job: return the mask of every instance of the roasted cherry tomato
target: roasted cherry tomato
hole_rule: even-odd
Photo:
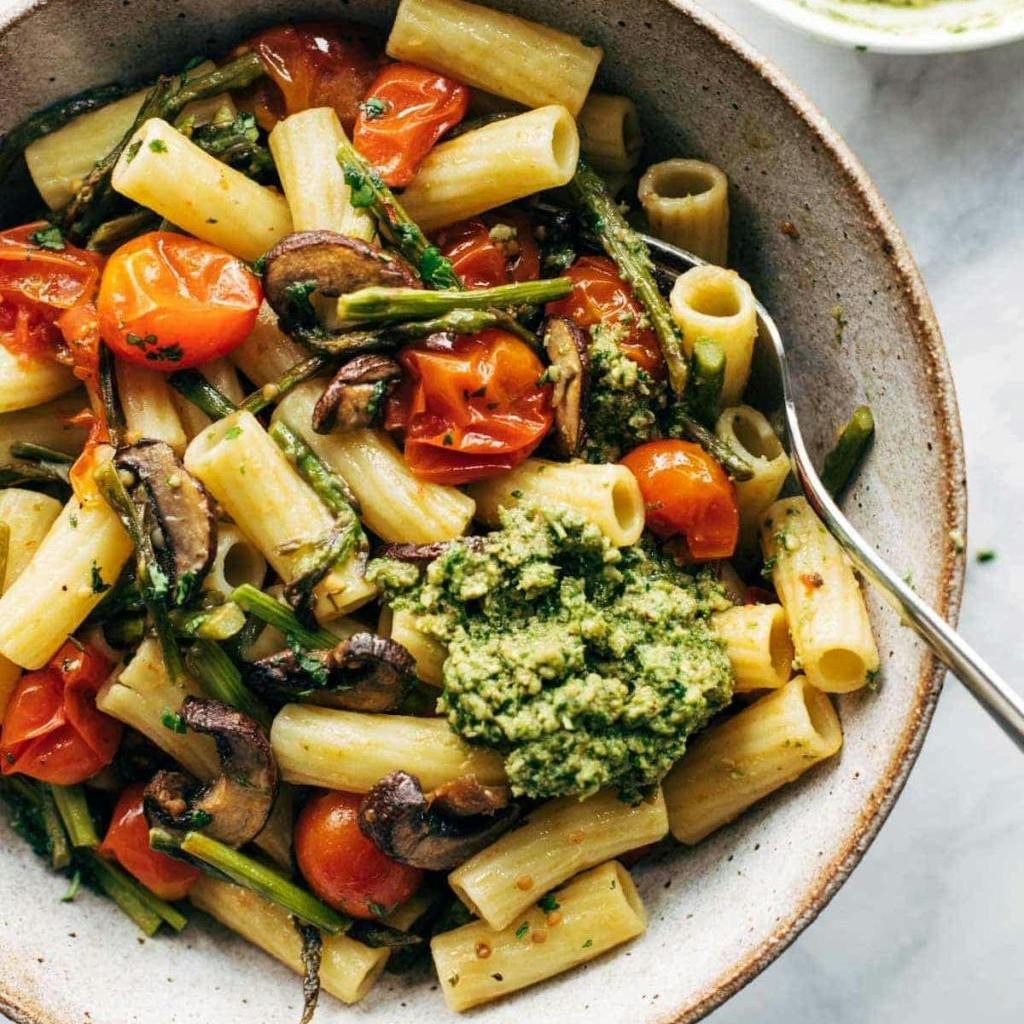
[[[10,699],[0,733],[0,774],[21,773],[48,783],[68,785],[84,781],[112,762],[123,730],[121,723],[98,710],[95,705],[96,694],[111,669],[107,659],[90,645],[67,641],[46,668],[22,675]]]
[[[464,118],[468,107],[470,93],[466,86],[448,77],[413,64],[397,63],[384,67],[371,86],[360,106],[353,133],[353,142],[358,151],[373,165],[386,183],[392,187],[404,187],[411,182],[422,160],[441,137]]]
[[[62,357],[61,334],[53,323],[64,311],[94,297],[100,277],[102,258],[97,254],[57,241],[63,248],[46,248],[32,241],[32,237],[50,227],[43,221],[0,232],[0,343],[16,354],[27,358]]]
[[[105,837],[98,850],[101,855],[114,860],[141,883],[162,899],[171,901],[183,899],[201,875],[199,869],[151,848],[149,844],[149,824],[144,811],[143,802],[144,783],[136,783],[123,790],[117,802]]]
[[[298,866],[307,883],[320,898],[336,909],[353,916],[368,919],[376,918],[409,898],[419,887],[422,877],[421,870],[400,863],[386,856],[358,827],[358,810],[363,798],[360,794],[326,791],[313,796],[301,811],[296,824],[294,844]]]
[[[739,527],[739,517],[734,487],[720,464],[697,444],[674,440],[659,440],[646,443],[633,450],[621,461],[637,478],[646,507],[646,525],[656,535],[662,538],[682,535],[693,558],[697,560],[729,558],[735,550]]]
[[[480,217],[462,221],[440,230],[435,240],[443,255],[448,258],[466,288],[474,289],[539,279],[540,273],[539,252],[530,220],[525,213],[512,209],[501,209],[484,214]]]
[[[381,42],[377,33],[366,26],[339,21],[335,22],[310,22],[272,27],[258,34],[239,47],[237,52],[255,51],[260,55],[268,76],[238,98],[238,106],[254,113],[260,126],[269,132],[282,117],[310,108],[329,106],[334,108],[346,131],[351,132],[362,100],[384,62]]]
[[[573,280],[573,290],[566,298],[547,304],[547,313],[570,317],[584,330],[598,323],[623,328],[618,345],[623,352],[643,369],[658,379],[664,375],[664,369],[656,335],[649,326],[640,326],[644,313],[627,283],[620,278],[614,262],[606,257],[586,255],[576,260],[565,274]]]
[[[98,304],[100,334],[107,345],[119,356],[131,362],[167,373],[195,366],[224,355],[242,343],[253,327],[262,298],[260,281],[243,262],[214,245],[175,233],[150,232],[125,243],[109,259],[101,283]]]
[[[407,376],[396,397],[388,404],[387,427],[405,430],[405,459],[416,476],[431,481],[454,485],[487,478],[517,466],[537,447],[552,425],[551,386],[543,381],[544,366],[526,344],[508,332],[492,329],[473,335],[406,347],[398,356]]]

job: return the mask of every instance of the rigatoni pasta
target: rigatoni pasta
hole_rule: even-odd
[[[161,440],[170,445],[179,456],[184,452],[187,441],[186,433],[176,407],[171,389],[167,382],[166,375],[125,362],[119,362],[116,371],[119,397],[126,421],[126,439],[130,444],[145,438]]]
[[[794,649],[784,611],[779,604],[752,604],[736,606],[715,614],[712,620],[715,632],[725,645],[734,676],[734,692],[740,692],[779,687],[788,681],[792,673]]]
[[[604,53],[600,47],[557,30],[462,0],[402,0],[388,39],[387,52],[391,57],[438,70],[479,89],[534,107],[558,103],[575,116],[583,106]]]
[[[663,782],[671,834],[682,843],[696,843],[781,786],[792,781],[819,762],[836,754],[842,743],[842,733],[838,718],[827,696],[812,685],[805,676],[798,676],[700,737]]]
[[[768,507],[762,526],[762,544],[772,579],[789,622],[797,657],[811,684],[827,692],[847,692],[865,686],[878,671],[879,657],[863,597],[847,555],[813,512],[804,497],[784,499]]]
[[[49,359],[16,354],[4,345],[0,345],[0,415],[26,409],[48,402],[77,388],[80,383],[68,367]]]
[[[0,492],[0,522],[8,528],[8,539],[4,572],[0,577],[0,594],[9,589],[26,568],[62,510],[61,503],[48,495],[19,488],[8,488]]]
[[[606,174],[619,174],[630,171],[637,165],[643,145],[639,116],[634,102],[629,97],[591,92],[577,116],[581,152],[596,169]]]

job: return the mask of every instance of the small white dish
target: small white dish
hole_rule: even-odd
[[[898,54],[934,54],[974,50],[1024,39],[1024,0],[923,0],[918,4],[891,2],[887,0],[750,0],[754,4],[775,17],[824,41],[862,51]]]

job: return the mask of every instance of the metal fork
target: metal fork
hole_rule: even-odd
[[[790,456],[794,474],[807,500],[862,574],[886,597],[904,623],[915,629],[933,653],[965,686],[1018,746],[1024,751],[1024,698],[1013,690],[950,625],[929,606],[895,573],[846,519],[819,478],[806,447],[798,420],[785,350],[779,330],[765,308],[757,302],[759,329],[755,355],[758,392],[770,408],[761,411],[781,411],[787,437],[783,439]],[[689,252],[647,235],[642,235],[658,268],[675,275],[705,262]]]

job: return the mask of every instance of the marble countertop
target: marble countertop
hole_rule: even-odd
[[[741,0],[705,0],[705,4],[778,64],[808,93],[856,151],[891,206],[915,254],[939,315],[955,376],[966,440],[970,499],[969,551],[993,548],[998,558],[983,565],[970,559],[961,629],[995,666],[1019,686],[1019,604],[1024,605],[1024,552],[1011,543],[1024,503],[1024,475],[1019,472],[1024,444],[1024,151],[1024,43],[965,56],[893,57],[844,51],[797,34]],[[954,680],[949,679],[920,759],[886,826],[856,871],[823,914],[774,965],[709,1019],[715,1024],[746,1024],[751,1019],[792,1024],[952,1024],[967,1019],[989,1024],[1019,1024],[1024,999],[1024,759]]]
[[[1024,376],[1024,43],[962,56],[894,57],[841,50],[786,28],[743,0],[704,0],[704,5],[736,29],[800,85],[854,149],[887,200],[917,260],[939,316],[955,378],[966,442],[969,495],[969,563],[960,630],[1006,678],[1022,689],[1018,605],[1024,602],[1024,553],[1012,543],[1024,500],[1024,402],[1020,399]],[[958,684],[949,678],[916,767],[888,822],[858,868],[822,915],[773,966],[708,1019],[713,1024],[747,1024],[751,1019],[792,1024],[951,1024],[969,1019],[990,1024],[1020,1024],[1024,1001],[1024,759]],[[980,565],[973,555],[989,547],[997,552],[996,560]]]

